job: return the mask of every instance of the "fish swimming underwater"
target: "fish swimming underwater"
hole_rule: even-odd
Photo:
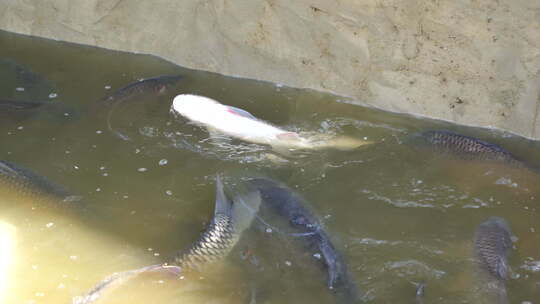
[[[269,206],[288,221],[291,226],[299,230],[302,235],[301,239],[311,247],[321,253],[323,262],[328,272],[328,279],[327,284],[328,288],[334,291],[340,300],[344,303],[355,303],[361,300],[361,295],[349,274],[345,263],[340,255],[337,251],[319,222],[305,206],[306,202],[297,194],[287,187],[270,179],[257,177],[248,182],[260,192],[262,204]]]
[[[9,58],[0,58],[0,79],[3,79],[0,83],[0,95],[4,98],[28,100],[46,100],[51,93],[57,92],[53,85],[42,75],[32,70],[30,67]]]
[[[24,167],[7,161],[0,161],[0,199],[11,201],[24,201],[30,203],[34,207],[45,203],[62,202],[66,203],[81,200],[80,196],[71,195],[63,186],[56,184]]]
[[[298,133],[285,130],[258,119],[248,112],[238,108],[221,104],[214,100],[206,97],[195,95],[183,94],[175,97],[172,104],[171,113],[183,116],[192,121],[205,127],[211,132],[218,132],[248,142],[259,144],[269,145],[278,150],[283,149],[315,150],[330,149],[352,150],[370,142],[368,142],[357,139],[345,137],[335,137],[329,138],[319,134],[315,136],[302,136]]]
[[[52,101],[28,101],[5,99],[0,99],[0,120],[15,120],[17,121],[32,118],[48,118],[61,119],[77,117],[80,114],[72,108],[63,103]]]
[[[129,136],[115,130],[112,125],[111,120],[114,112],[117,107],[125,101],[138,96],[146,94],[152,94],[161,95],[167,92],[168,89],[176,84],[184,76],[176,75],[163,75],[165,76],[160,76],[137,81],[130,84],[117,90],[113,93],[101,99],[100,104],[106,104],[112,107],[108,110],[107,119],[107,127],[115,135],[124,140],[130,140]]]
[[[101,297],[103,293],[143,273],[156,272],[172,273],[176,275],[182,272],[191,271],[199,271],[208,266],[227,257],[239,239],[243,231],[249,227],[261,202],[260,194],[255,191],[250,191],[236,194],[231,202],[226,196],[221,179],[218,174],[216,181],[216,196],[214,217],[204,233],[186,250],[179,253],[173,258],[162,264],[153,265],[114,274],[100,282],[88,294],[73,298],[73,304],[86,304],[94,302]]]
[[[428,146],[434,149],[438,152],[452,155],[461,159],[502,162],[518,167],[531,167],[519,159],[502,147],[476,138],[463,135],[449,131],[437,130],[433,130],[415,134],[411,138],[411,143],[424,146]]]
[[[170,87],[174,86],[177,82],[183,78],[183,76],[177,75],[165,75],[141,80],[129,84],[117,90],[111,94],[102,98],[101,101],[106,103],[111,104],[132,98],[138,95],[150,93],[157,94],[164,94]]]
[[[498,303],[508,303],[506,291],[505,282],[508,278],[509,272],[509,268],[507,260],[512,244],[510,228],[504,219],[497,217],[492,217],[479,225],[475,234],[474,246],[479,268],[489,277],[488,288],[496,296]]]

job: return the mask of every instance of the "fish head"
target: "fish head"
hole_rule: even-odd
[[[163,76],[159,78],[159,83],[155,84],[154,90],[156,94],[161,95],[165,94],[168,90],[170,88],[177,84],[177,82],[183,78],[183,76],[177,75],[172,75],[168,76]]]

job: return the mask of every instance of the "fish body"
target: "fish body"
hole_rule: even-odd
[[[77,201],[81,197],[72,195],[62,186],[54,183],[26,168],[7,161],[0,161],[0,198],[5,199],[19,201],[23,200],[30,201],[32,204],[49,201],[62,201],[66,202]]]
[[[255,215],[254,213],[260,204],[260,197],[259,193],[253,191],[237,195],[230,201],[225,194],[221,179],[218,174],[216,181],[216,198],[214,216],[210,224],[207,229],[196,242],[185,251],[178,254],[167,264],[181,267],[183,269],[193,269],[200,270],[202,267],[223,259],[227,256],[237,242],[243,230],[248,228]],[[243,209],[249,206],[251,214]]]
[[[508,278],[509,272],[509,268],[507,260],[512,245],[510,228],[504,219],[497,217],[492,217],[487,220],[478,226],[475,235],[474,248],[479,268],[488,275],[487,289],[490,290],[492,295],[496,296],[498,303],[507,303],[505,282]]]
[[[107,119],[107,126],[110,131],[118,137],[124,140],[131,140],[131,138],[119,131],[115,130],[111,121],[115,110],[124,102],[134,97],[146,94],[152,94],[160,95],[165,93],[169,88],[177,83],[184,76],[176,75],[163,75],[165,76],[160,76],[137,81],[130,84],[117,90],[113,93],[101,99],[101,102],[94,105],[93,107],[93,111],[101,111],[101,107],[97,106],[104,104],[109,106],[106,121]]]
[[[163,75],[165,76],[160,76],[141,80],[131,83],[117,90],[110,95],[102,98],[102,102],[110,104],[126,100],[135,96],[148,93],[161,94],[165,93],[168,88],[176,84],[184,76],[176,75]]]
[[[300,231],[302,235],[302,239],[311,247],[316,249],[322,254],[322,260],[328,271],[328,279],[327,284],[328,288],[333,290],[341,296],[346,303],[353,303],[360,300],[360,295],[346,268],[346,265],[341,256],[337,251],[328,236],[315,216],[305,207],[306,203],[300,196],[287,187],[270,179],[264,178],[254,178],[249,181],[260,193],[262,202],[275,210],[277,214],[287,219],[290,225]]]
[[[183,94],[175,97],[172,106],[171,111],[207,128],[211,132],[219,132],[244,141],[259,144],[269,145],[275,148],[316,150],[329,148],[344,149],[354,149],[365,143],[359,140],[352,140],[348,141],[338,140],[315,140],[308,137],[303,137],[298,133],[285,130],[258,119],[248,112],[244,110],[230,106],[224,105],[212,99],[206,97],[195,95]]]
[[[53,118],[57,119],[62,118],[70,118],[77,117],[79,113],[65,104],[59,102],[49,101],[28,101],[5,99],[0,99],[0,119],[19,120],[23,120],[29,118]]]
[[[484,269],[493,277],[499,280],[506,280],[508,277],[508,268],[507,259],[512,245],[510,228],[504,219],[497,217],[493,217],[479,225],[476,231],[475,240],[475,250],[480,266]]]
[[[227,199],[221,179],[218,174],[216,181],[216,196],[214,216],[206,231],[188,248],[162,264],[146,266],[141,268],[115,273],[101,281],[89,292],[82,296],[78,296],[73,299],[73,304],[89,304],[101,298],[104,293],[143,273],[158,272],[172,273],[178,275],[182,272],[194,270],[199,271],[205,267],[226,258],[239,239],[242,232],[249,227],[261,202],[260,194],[256,191],[249,191],[235,194],[232,200]],[[246,206],[250,208],[246,213]]]
[[[41,75],[35,72],[29,67],[9,58],[0,58],[0,79],[3,79],[0,83],[0,96],[7,98],[30,100],[44,100],[48,98],[50,94],[56,91],[47,79]]]
[[[47,103],[43,102],[31,101],[23,101],[11,100],[1,99],[0,102],[0,113],[6,113],[20,111],[32,110],[43,106]]]
[[[449,131],[439,130],[432,130],[413,135],[413,142],[424,145],[428,145],[440,153],[450,154],[459,158],[469,160],[491,161],[508,163],[518,167],[525,167],[525,164],[501,146],[472,137],[463,135]]]

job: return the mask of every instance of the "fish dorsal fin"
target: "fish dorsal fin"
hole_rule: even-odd
[[[233,199],[232,214],[232,221],[235,232],[239,234],[249,227],[254,219],[257,215],[261,202],[261,198],[260,191],[252,190],[246,193],[237,194]]]
[[[242,109],[236,107],[230,106],[226,106],[231,113],[244,117],[252,119],[258,119],[250,113]]]
[[[231,216],[231,211],[232,205],[231,201],[228,200],[225,194],[222,181],[220,176],[219,173],[216,177],[216,194],[215,209],[214,213],[215,215],[219,214],[223,214],[229,216]]]

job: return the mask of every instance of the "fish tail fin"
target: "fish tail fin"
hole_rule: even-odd
[[[223,183],[220,174],[216,174],[216,194],[215,209],[214,213],[215,215],[220,214],[224,214],[230,216],[231,216],[232,202],[228,200],[224,191]]]

